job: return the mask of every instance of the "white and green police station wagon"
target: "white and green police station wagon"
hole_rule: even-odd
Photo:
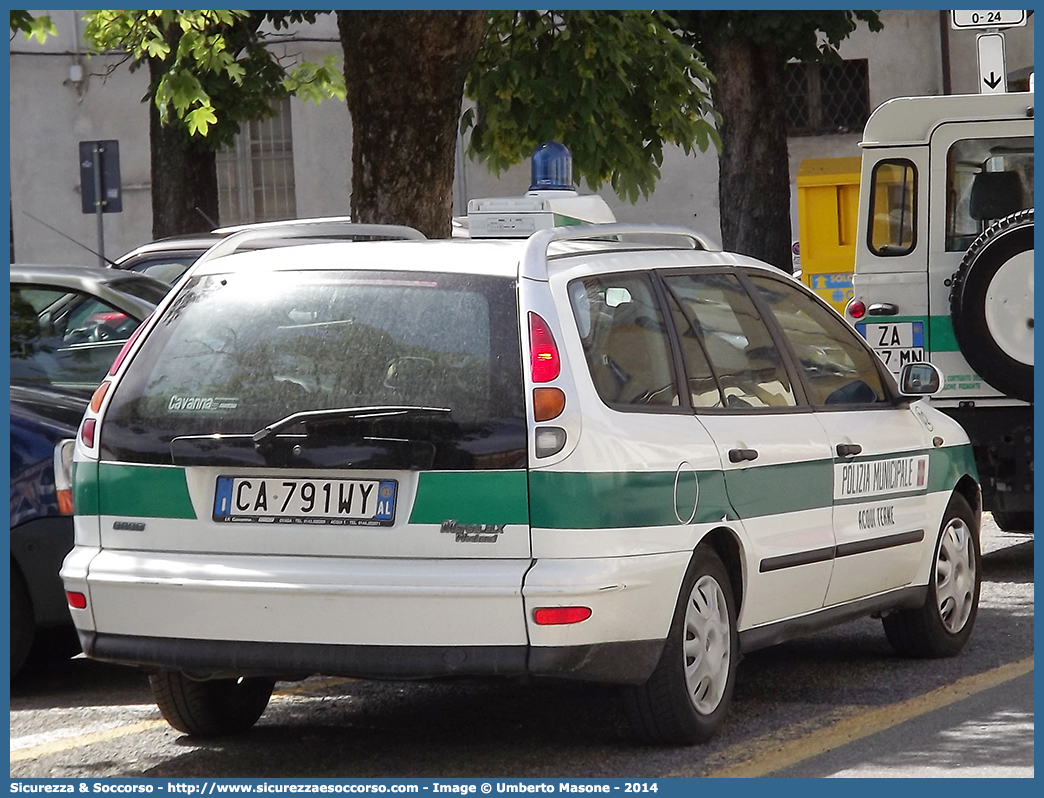
[[[863,340],[832,309],[787,275],[747,257],[721,252],[686,229],[609,224],[542,228],[522,240],[423,240],[415,231],[358,229],[368,240],[313,242],[235,252],[245,232],[224,241],[190,269],[114,364],[81,423],[75,454],[75,545],[61,572],[85,654],[147,669],[158,706],[174,728],[200,736],[246,730],[263,714],[276,680],[320,674],[382,679],[476,676],[569,678],[619,684],[636,734],[655,743],[706,741],[724,721],[741,654],[848,619],[878,614],[895,649],[921,658],[955,655],[970,638],[978,603],[980,493],[967,436],[925,399],[940,383],[934,365],[911,364],[897,382]]]

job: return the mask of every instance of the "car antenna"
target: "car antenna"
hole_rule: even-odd
[[[199,206],[195,206],[195,210],[208,222],[212,229],[220,226],[210,218]]]
[[[116,266],[115,262],[104,256],[54,227],[23,210],[22,213],[37,222],[91,253],[92,254],[104,260],[111,266]]]

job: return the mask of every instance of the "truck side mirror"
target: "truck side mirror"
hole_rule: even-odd
[[[902,367],[899,377],[899,384],[900,392],[905,396],[928,396],[936,394],[941,390],[943,380],[941,371],[933,364],[926,362],[909,363]]]

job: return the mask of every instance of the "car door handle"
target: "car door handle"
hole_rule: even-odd
[[[898,306],[893,303],[874,303],[869,306],[867,313],[870,315],[877,316],[894,316],[898,314]]]
[[[859,444],[843,444],[837,444],[836,449],[837,455],[840,457],[849,457],[861,454],[862,448]]]
[[[730,462],[735,463],[746,461],[752,461],[758,458],[758,452],[754,449],[731,449],[729,452],[729,458]]]

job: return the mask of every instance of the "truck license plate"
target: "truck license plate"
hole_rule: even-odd
[[[860,323],[855,326],[857,330],[878,354],[892,373],[898,375],[902,367],[908,363],[923,362],[925,358],[924,345],[924,321],[914,321],[912,322]]]

